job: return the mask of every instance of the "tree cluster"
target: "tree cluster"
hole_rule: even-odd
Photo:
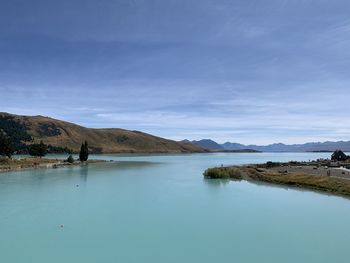
[[[13,145],[9,137],[7,136],[0,130],[0,155],[9,157],[10,159],[14,152],[14,150],[15,150]]]
[[[27,131],[26,125],[23,123],[17,120],[12,116],[8,116],[0,114],[0,131],[4,132],[6,135],[10,140],[13,147],[16,152],[20,151],[22,152],[26,152],[26,144],[23,142],[28,142],[32,140],[32,138]]]
[[[28,151],[31,156],[43,157],[44,156],[47,154],[47,145],[44,144],[41,140],[39,144],[32,144],[28,146]]]
[[[67,154],[65,153],[72,154],[73,152],[74,151],[68,148],[69,147],[54,146],[49,144],[47,150],[48,153]]]

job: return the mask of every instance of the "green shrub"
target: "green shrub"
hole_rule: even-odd
[[[69,155],[69,156],[66,161],[69,163],[74,163],[74,159],[72,155]]]
[[[266,168],[270,168],[277,167],[281,165],[281,163],[277,162],[268,161],[267,163],[266,161]]]
[[[210,168],[206,170],[203,174],[205,177],[214,179],[218,179],[222,178],[223,179],[225,178],[242,179],[242,174],[240,170],[238,168],[234,167],[216,167],[214,168]]]

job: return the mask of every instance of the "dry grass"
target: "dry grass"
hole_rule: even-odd
[[[0,172],[6,172],[24,170],[42,168],[54,168],[64,166],[82,165],[81,164],[81,162],[77,161],[73,163],[64,162],[64,160],[54,159],[38,158],[34,157],[32,158],[10,159],[6,157],[0,157]],[[101,160],[87,160],[89,161],[83,163],[87,164],[98,163],[103,163],[107,161]]]
[[[34,168],[50,164],[56,164],[61,162],[58,160],[53,159],[37,158],[28,158],[18,159],[0,158],[0,171],[8,171],[17,170],[21,169]]]
[[[212,168],[205,171],[204,176],[211,178],[221,178],[244,179],[250,181],[264,182],[273,184],[277,184],[289,186],[298,187],[322,191],[329,192],[340,195],[350,195],[350,180],[342,178],[324,176],[316,175],[311,175],[300,173],[275,173],[268,170],[258,169],[254,167],[244,166],[235,166],[231,167]]]

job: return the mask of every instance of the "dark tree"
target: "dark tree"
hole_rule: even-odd
[[[66,161],[69,163],[74,163],[74,159],[72,155],[69,155],[69,156]]]
[[[88,160],[89,150],[87,141],[86,141],[81,145],[81,149],[79,155],[79,159],[82,163],[83,162]]]
[[[36,156],[41,158],[47,154],[47,145],[44,144],[41,140],[39,144],[33,144],[28,147],[29,154],[32,156]]]
[[[341,150],[337,150],[332,154],[331,159],[331,160],[336,161],[344,161],[348,159],[350,157],[348,156],[343,152]]]
[[[14,147],[9,137],[7,137],[0,129],[0,155],[5,156],[7,156],[8,158],[12,158],[11,157],[14,152]]]

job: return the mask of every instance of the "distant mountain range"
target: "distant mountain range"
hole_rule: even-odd
[[[86,140],[89,142],[90,150],[96,153],[181,153],[204,152],[216,152],[220,151],[231,152],[252,152],[256,151],[269,152],[297,152],[320,151],[334,151],[338,149],[345,151],[350,152],[350,141],[326,142],[319,142],[288,145],[280,143],[263,146],[253,145],[245,145],[237,143],[228,142],[221,144],[209,139],[205,139],[197,141],[191,141],[185,140],[180,142],[166,139],[138,131],[133,131],[116,128],[108,128],[100,129],[88,128],[64,121],[42,116],[24,116],[5,113],[0,113],[0,130],[11,137],[14,144],[19,151],[26,148],[26,145],[43,140],[43,142],[51,146],[52,151],[60,152],[66,148],[75,152],[79,151],[81,143]]]
[[[323,152],[334,151],[338,149],[345,151],[350,151],[350,141],[325,142],[313,142],[302,144],[295,144],[289,145],[281,143],[277,143],[263,146],[255,145],[245,145],[237,143],[228,142],[221,144],[209,139],[205,139],[197,141],[192,141],[192,143],[206,149],[211,150],[247,150],[247,149],[264,152]]]

